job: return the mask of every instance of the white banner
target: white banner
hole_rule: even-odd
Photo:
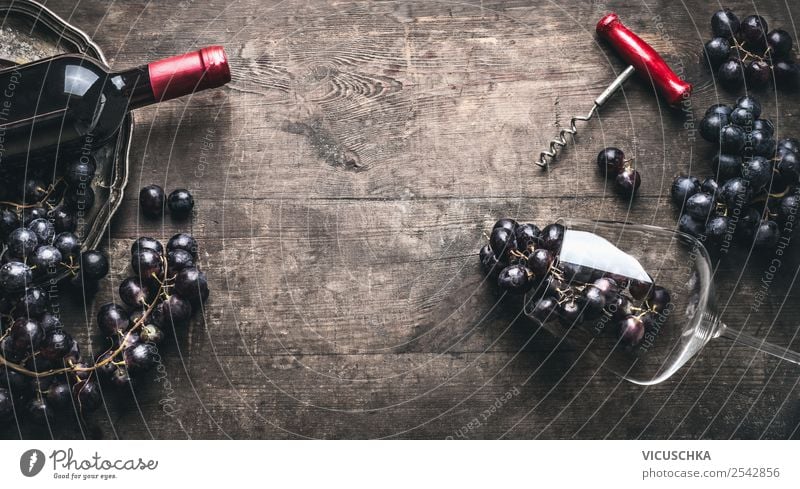
[[[260,487],[328,487],[332,485],[371,489],[380,488],[456,487],[460,488],[515,487],[569,487],[581,483],[604,487],[703,488],[800,487],[797,442],[781,441],[449,441],[73,441],[0,442],[0,472],[5,487],[83,487],[87,485],[111,487],[230,487],[234,484],[256,484]]]

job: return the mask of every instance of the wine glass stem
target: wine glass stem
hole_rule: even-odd
[[[759,351],[772,355],[776,357],[796,364],[800,364],[800,354],[787,348],[781,347],[733,329],[723,324],[719,336],[720,336],[741,344],[749,346]]]

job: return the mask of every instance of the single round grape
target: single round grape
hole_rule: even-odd
[[[139,277],[128,277],[120,283],[118,292],[122,302],[131,307],[140,307],[148,303],[153,294],[147,282],[143,282]]]
[[[648,299],[648,303],[652,309],[656,312],[662,312],[667,306],[671,302],[671,298],[669,292],[664,287],[658,286],[654,286]]]
[[[722,154],[716,154],[712,160],[712,168],[716,177],[719,182],[723,183],[733,178],[740,176],[743,163],[742,157],[738,155]]]
[[[712,113],[704,116],[701,121],[699,130],[702,137],[709,142],[718,142],[720,138],[720,134],[722,127],[726,126],[729,122],[730,115],[719,113]]]
[[[709,63],[713,69],[718,69],[721,64],[729,58],[731,49],[728,39],[721,37],[715,37],[704,44],[704,52]]]
[[[532,248],[539,244],[539,239],[542,231],[535,225],[530,223],[526,223],[517,226],[514,232],[517,245],[521,250],[527,250]]]
[[[615,178],[619,173],[623,171],[625,164],[624,152],[616,147],[607,147],[599,152],[597,158],[597,165],[600,172],[603,175],[607,178]]]
[[[754,89],[761,89],[766,88],[769,84],[772,73],[769,64],[761,60],[752,60],[745,65],[745,76],[749,88]]]
[[[27,228],[35,234],[39,244],[47,244],[51,243],[55,235],[55,227],[48,219],[36,219],[28,223]]]
[[[712,196],[704,192],[698,192],[687,199],[685,207],[686,213],[695,219],[704,222],[712,213],[715,209],[715,201]]]
[[[543,248],[535,249],[528,259],[527,264],[536,277],[540,278],[547,275],[554,260],[553,254],[550,250]]]
[[[761,215],[759,211],[751,207],[747,207],[740,215],[735,227],[734,236],[740,241],[746,244],[751,244],[757,228],[761,220]]]
[[[81,184],[87,185],[91,182],[95,175],[96,170],[96,166],[88,157],[74,162],[69,165],[64,175],[64,179],[72,186],[77,186]]]
[[[484,271],[487,275],[493,276],[499,273],[503,266],[502,266],[489,245],[486,245],[480,249],[479,255],[482,267]]]
[[[739,32],[744,40],[746,42],[752,46],[759,46],[763,44],[768,30],[768,25],[766,21],[763,17],[756,15],[751,15],[742,19]]]
[[[742,176],[749,182],[749,186],[757,192],[771,182],[773,171],[772,163],[762,156],[755,156],[747,160],[742,170]]]
[[[173,294],[158,304],[153,311],[152,320],[153,324],[164,329],[168,327],[179,327],[185,325],[190,319],[192,312],[192,308],[190,302],[177,294]]]
[[[522,265],[512,265],[503,269],[498,276],[498,286],[503,290],[513,293],[523,293],[532,285],[529,276],[531,273],[529,269]]]
[[[77,217],[74,213],[62,206],[59,206],[48,213],[48,218],[53,224],[55,233],[68,232],[74,232],[77,228]]]
[[[778,141],[776,146],[778,151],[782,150],[786,150],[790,151],[794,153],[800,153],[800,140],[793,138],[783,138]]]
[[[771,158],[775,155],[776,143],[774,139],[768,134],[759,130],[753,130],[750,134],[749,143],[746,147],[746,152],[753,155]]]
[[[62,260],[62,254],[55,246],[45,245],[37,248],[34,254],[31,258],[31,263],[35,268],[36,272],[42,275],[53,275],[57,274],[59,270],[58,268]]]
[[[99,385],[96,381],[90,379],[86,379],[75,383],[72,388],[77,407],[79,408],[81,412],[90,412],[99,408],[103,401],[102,394]]]
[[[725,117],[726,123],[731,114],[733,109],[730,105],[724,104],[714,104],[709,107],[706,111],[704,115],[707,116],[714,114],[718,114]]]
[[[175,278],[174,289],[180,296],[195,304],[206,301],[209,295],[208,283],[206,274],[195,267],[187,267],[180,271]]]
[[[730,219],[726,216],[718,215],[710,219],[706,225],[705,232],[706,237],[713,241],[722,241],[728,234],[728,228],[730,224]]]
[[[15,320],[12,324],[10,331],[10,336],[12,344],[12,348],[17,351],[22,351],[29,352],[36,351],[39,347],[44,337],[44,333],[39,323],[31,318],[22,317]]]
[[[791,194],[782,198],[778,209],[778,217],[784,222],[794,218],[800,208],[800,195],[796,194]]]
[[[778,171],[782,179],[786,182],[791,185],[797,184],[800,180],[800,159],[797,153],[786,151],[780,154],[777,166]]]
[[[744,81],[744,67],[741,61],[737,59],[729,59],[722,63],[717,71],[717,75],[720,83],[730,89],[734,89],[740,87]]]
[[[47,331],[44,335],[44,338],[40,346],[39,355],[46,360],[53,362],[63,359],[69,352],[72,346],[73,339],[69,334],[61,329]]]
[[[517,248],[517,243],[514,233],[504,228],[496,228],[491,231],[490,238],[490,245],[496,256],[501,260],[507,260]]]
[[[542,231],[541,243],[542,247],[556,253],[560,252],[561,245],[564,235],[565,229],[563,225],[557,223],[553,223],[546,226]]]
[[[724,183],[720,191],[720,200],[730,208],[732,208],[749,203],[752,196],[752,190],[747,181],[742,178],[734,178]]]
[[[644,337],[645,329],[642,320],[637,317],[632,315],[627,315],[620,323],[619,329],[620,333],[620,342],[625,345],[630,346],[635,346],[639,344]]]
[[[165,195],[163,188],[157,185],[149,185],[141,188],[139,195],[139,203],[143,214],[148,217],[155,218],[161,217],[164,211]]]
[[[35,232],[29,229],[21,227],[13,231],[10,235],[7,241],[9,251],[15,258],[26,258],[34,252],[39,243],[38,238]]]
[[[152,250],[148,249],[144,249],[132,255],[131,262],[131,269],[140,278],[148,281],[157,278],[161,275],[163,267],[161,256]]]
[[[617,191],[622,195],[628,197],[632,197],[641,185],[641,178],[639,173],[637,170],[628,168],[618,174],[615,180]]]
[[[145,249],[149,249],[154,251],[159,255],[163,254],[164,250],[163,245],[157,240],[153,238],[149,237],[140,237],[132,244],[131,251],[131,255],[135,254],[139,251]]]
[[[81,354],[80,345],[77,340],[73,339],[72,343],[71,343],[69,352],[64,356],[64,364],[67,365],[76,364],[80,363],[82,359]]]
[[[29,266],[21,262],[11,261],[0,266],[0,289],[7,293],[17,293],[23,291],[28,284],[32,282],[32,272]]]
[[[589,286],[585,288],[583,296],[584,314],[588,319],[599,317],[602,313],[606,305],[606,296],[603,291],[595,287]]]
[[[37,206],[37,207],[28,208],[24,209],[23,214],[22,224],[25,225],[33,220],[43,218],[47,218],[48,212],[44,207]]]
[[[796,63],[786,60],[779,60],[773,64],[773,74],[776,84],[779,88],[791,90],[797,89],[800,84],[800,69]]]
[[[159,360],[159,354],[157,349],[152,343],[139,343],[124,350],[123,356],[126,368],[132,373],[149,370],[154,367]]]
[[[559,305],[557,311],[560,321],[566,326],[576,326],[583,322],[582,306],[574,299],[570,299]]]
[[[62,324],[58,316],[50,312],[45,312],[38,321],[46,334],[63,328]]]
[[[69,258],[72,257],[73,261],[77,259],[80,253],[81,248],[80,239],[73,232],[62,232],[55,236],[52,246],[56,247],[61,254],[64,261],[69,263]]]
[[[681,232],[692,235],[698,237],[703,235],[705,230],[705,221],[700,221],[694,218],[688,214],[682,214],[679,219],[678,224],[678,228]]]
[[[191,235],[184,233],[179,233],[170,238],[167,244],[167,251],[172,251],[178,249],[182,249],[191,253],[196,261],[198,254],[198,245],[196,240]]]
[[[74,211],[80,214],[89,211],[94,206],[95,200],[95,194],[93,189],[89,186],[80,185],[76,188],[70,186],[65,193],[63,200],[63,204],[66,208]]]
[[[11,232],[20,227],[20,221],[18,215],[14,212],[7,209],[2,209],[0,212],[0,239],[5,240],[9,236]]]
[[[97,314],[97,321],[98,327],[103,335],[109,337],[117,336],[128,330],[129,320],[127,311],[121,306],[115,303],[107,303],[99,308]]]
[[[687,199],[701,190],[701,185],[699,181],[696,177],[683,175],[679,175],[674,180],[671,187],[671,196],[674,203],[679,206],[683,206],[686,200]]]
[[[751,127],[755,119],[754,115],[751,110],[743,107],[736,107],[732,112],[730,118],[731,123],[740,127],[747,130]]]
[[[101,279],[107,275],[109,271],[109,263],[107,257],[102,252],[94,250],[89,250],[81,254],[81,272],[86,280],[96,281]]]
[[[513,233],[516,228],[518,224],[514,219],[508,218],[501,218],[493,225],[492,229],[501,228],[507,229],[508,231]]]
[[[70,386],[66,381],[60,380],[50,384],[45,394],[48,404],[56,410],[63,410],[69,407],[72,407],[72,395]]]
[[[596,289],[603,293],[608,303],[609,299],[615,299],[619,291],[619,287],[615,280],[609,277],[601,277],[594,281],[591,285],[591,287]]]
[[[753,131],[760,131],[770,137],[774,136],[774,132],[775,128],[771,120],[767,119],[756,119],[753,123],[753,128],[752,126]]]
[[[38,287],[30,287],[25,289],[24,293],[17,301],[14,307],[14,317],[27,317],[38,318],[42,316],[49,306],[49,298],[45,291]]]
[[[740,22],[736,15],[729,9],[723,9],[713,13],[711,20],[711,27],[714,36],[721,37],[728,39],[732,38],[740,30]]]
[[[719,185],[717,181],[712,177],[707,177],[702,183],[700,187],[703,192],[710,194],[712,198],[716,198],[719,190]]]
[[[749,95],[744,96],[740,97],[736,100],[735,107],[738,108],[748,110],[752,115],[752,119],[758,119],[762,112],[762,107],[760,102],[754,97]]]
[[[552,297],[543,297],[537,301],[530,313],[535,319],[542,323],[544,323],[555,317],[555,314],[558,307],[558,302]]]
[[[780,230],[778,225],[775,221],[767,220],[760,223],[756,229],[754,239],[754,246],[758,248],[770,249],[775,247],[777,245],[780,238]]]
[[[132,382],[127,368],[116,368],[112,374],[109,380],[111,384],[118,388],[130,387],[130,385]]]
[[[113,361],[112,351],[108,351],[103,353],[96,358],[95,363],[96,371],[100,379],[104,380],[108,380],[117,368]]]
[[[23,192],[24,199],[24,203],[29,204],[38,203],[44,200],[48,191],[48,186],[41,179],[32,178],[25,181]]]
[[[746,143],[746,132],[740,127],[735,125],[729,124],[720,129],[720,149],[722,153],[731,154],[740,154]]]
[[[777,57],[784,57],[790,54],[792,47],[792,38],[789,33],[781,29],[775,29],[767,33],[766,38],[768,44],[773,54]]]
[[[173,218],[180,219],[185,219],[191,215],[194,205],[194,201],[193,197],[189,191],[185,189],[177,189],[169,194],[167,201],[167,205]]]

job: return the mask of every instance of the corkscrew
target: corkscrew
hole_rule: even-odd
[[[601,18],[596,27],[597,34],[611,44],[622,58],[630,64],[595,100],[587,115],[571,117],[569,126],[561,129],[556,137],[549,142],[549,148],[541,153],[536,164],[546,169],[557,156],[560,150],[568,145],[567,136],[573,137],[577,132],[577,122],[586,122],[592,119],[601,108],[635,72],[650,80],[670,106],[676,106],[691,95],[692,85],[682,80],[653,48],[626,27],[615,13],[611,13]]]

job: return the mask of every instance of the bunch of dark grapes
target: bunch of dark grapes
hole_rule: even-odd
[[[727,249],[734,240],[761,248],[774,248],[781,241],[782,233],[791,231],[798,204],[798,184],[800,180],[800,142],[792,138],[775,139],[773,121],[762,117],[762,106],[752,95],[738,98],[734,106],[719,104],[709,107],[699,127],[703,138],[715,144],[718,150],[712,161],[714,176],[701,181],[697,177],[682,175],[677,177],[672,184],[671,193],[674,204],[681,209],[679,228],[683,231],[704,239],[707,248],[713,249],[717,246]]]
[[[489,244],[480,249],[479,255],[484,272],[496,280],[500,289],[512,293],[527,293],[532,299],[529,315],[544,323],[551,320],[559,320],[566,326],[579,326],[585,321],[596,320],[603,315],[615,325],[619,342],[628,347],[639,345],[647,330],[659,321],[659,317],[670,304],[670,294],[666,289],[651,282],[645,282],[560,261],[559,255],[565,231],[564,225],[556,223],[550,224],[541,229],[532,223],[518,224],[514,219],[504,218],[496,222],[489,237]],[[593,328],[594,335],[601,333]]]
[[[785,30],[777,29],[769,30],[767,22],[762,16],[750,15],[741,20],[729,9],[723,9],[714,13],[711,19],[711,28],[714,37],[705,44],[703,54],[708,63],[717,75],[717,79],[725,86],[732,89],[740,87],[746,83],[749,88],[756,89],[767,87],[773,78],[778,87],[789,89],[796,89],[800,83],[800,69],[793,56],[793,39]]]
[[[171,333],[187,324],[193,313],[201,309],[209,294],[207,278],[197,265],[197,242],[189,234],[177,234],[169,240],[165,249],[159,241],[146,237],[138,238],[131,247],[131,275],[119,285],[119,301],[102,305],[97,311],[97,328],[106,339],[107,349],[93,359],[82,356],[80,347],[63,326],[58,317],[49,310],[46,291],[33,287],[8,288],[8,282],[3,284],[3,326],[0,338],[0,426],[24,419],[40,424],[51,424],[58,413],[76,410],[82,415],[98,408],[103,403],[102,385],[128,389],[137,376],[153,368],[160,360],[158,345]]]
[[[613,147],[607,147],[600,151],[597,157],[597,163],[600,173],[608,179],[614,179],[615,187],[616,191],[625,197],[630,198],[635,194],[641,184],[641,177],[638,171],[634,169],[630,162],[632,160],[626,160],[623,150]]]

